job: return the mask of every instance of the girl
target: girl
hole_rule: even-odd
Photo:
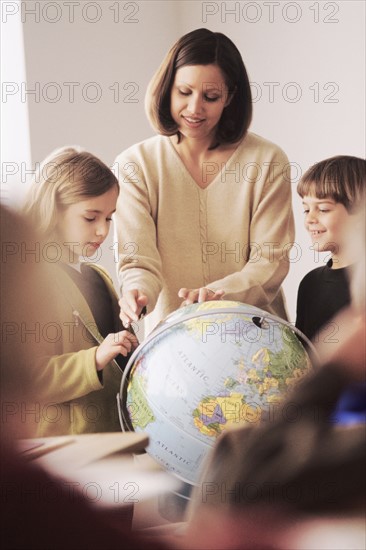
[[[199,29],[183,36],[173,46],[150,83],[146,97],[147,114],[158,135],[133,146],[117,157],[123,200],[117,207],[117,231],[120,248],[119,271],[122,292],[121,319],[125,325],[133,321],[147,308],[147,331],[181,304],[224,298],[252,304],[286,319],[286,313],[281,284],[289,269],[288,248],[293,244],[294,234],[288,159],[281,149],[272,143],[247,131],[251,121],[252,105],[249,79],[239,51],[227,36],[204,29]]]
[[[110,278],[103,268],[85,261],[93,256],[107,237],[119,191],[117,179],[107,166],[94,156],[76,147],[66,147],[51,154],[43,163],[31,186],[25,208],[26,213],[41,236],[42,256],[46,261],[55,295],[44,297],[49,309],[49,322],[41,328],[34,377],[38,401],[35,407],[39,417],[39,435],[43,436],[76,433],[111,431],[121,431],[116,406],[116,395],[119,390],[121,374],[130,353],[138,345],[134,333],[124,330],[119,320],[118,298]]]

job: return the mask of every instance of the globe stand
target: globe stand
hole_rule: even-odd
[[[158,509],[161,516],[169,521],[173,523],[185,521],[184,520],[186,508],[190,500],[190,495],[192,491],[192,486],[182,481],[182,484],[177,491],[175,491],[158,496]]]
[[[161,497],[159,503],[161,515],[171,521],[181,521],[193,486],[198,480],[200,464],[214,443],[214,438],[240,414],[240,421],[253,423],[260,412],[264,415],[267,407],[272,407],[298,379],[317,364],[315,349],[305,336],[289,323],[258,308],[237,302],[223,301],[189,305],[174,312],[158,325],[133,353],[124,371],[117,401],[120,423],[123,431],[146,431],[150,439],[148,454],[182,481],[180,490]],[[185,379],[183,384],[176,383],[183,372]],[[149,394],[154,391],[154,400]]]

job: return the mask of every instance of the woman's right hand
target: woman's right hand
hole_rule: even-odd
[[[220,289],[215,291],[210,289],[207,287],[200,287],[202,288],[193,289],[181,288],[178,293],[178,297],[183,299],[181,306],[186,306],[195,303],[199,303],[209,301],[217,300],[221,300],[225,294],[225,291]]]
[[[119,304],[121,309],[120,314],[120,318],[122,322],[124,327],[128,328],[132,322],[137,322],[140,317],[143,308],[147,306],[148,302],[148,297],[137,289],[134,289],[129,291],[124,292],[123,295],[119,301]]]

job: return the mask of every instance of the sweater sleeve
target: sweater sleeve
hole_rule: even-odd
[[[291,186],[288,171],[288,160],[286,155],[277,147],[270,160],[261,163],[267,170],[264,183],[259,194],[256,188],[253,193],[259,197],[253,200],[249,232],[250,239],[247,262],[242,269],[210,283],[209,288],[216,290],[225,289],[225,298],[253,304],[258,307],[266,309],[275,299],[282,282],[289,270],[289,254],[294,242],[294,224],[291,199]]]
[[[116,228],[116,235],[118,242],[118,274],[121,287],[121,294],[128,290],[137,289],[146,294],[148,298],[148,313],[154,308],[162,287],[162,264],[157,245],[156,221],[152,209],[152,202],[157,198],[152,196],[148,188],[146,179],[153,176],[141,155],[135,154],[133,147],[117,157],[116,162],[118,167],[120,191],[115,218]]]
[[[34,364],[34,381],[33,385],[34,389],[37,393],[37,398],[41,401],[60,403],[73,400],[84,396],[93,391],[102,389],[103,386],[99,378],[95,363],[95,357],[97,346],[92,348],[72,353],[66,353],[61,355],[45,356],[39,357]]]

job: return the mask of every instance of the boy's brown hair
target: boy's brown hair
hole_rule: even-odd
[[[303,175],[297,187],[297,192],[302,198],[307,195],[315,195],[318,199],[329,198],[344,205],[348,212],[353,212],[361,207],[365,197],[366,171],[366,160],[353,156],[339,155],[324,160],[313,165]]]

